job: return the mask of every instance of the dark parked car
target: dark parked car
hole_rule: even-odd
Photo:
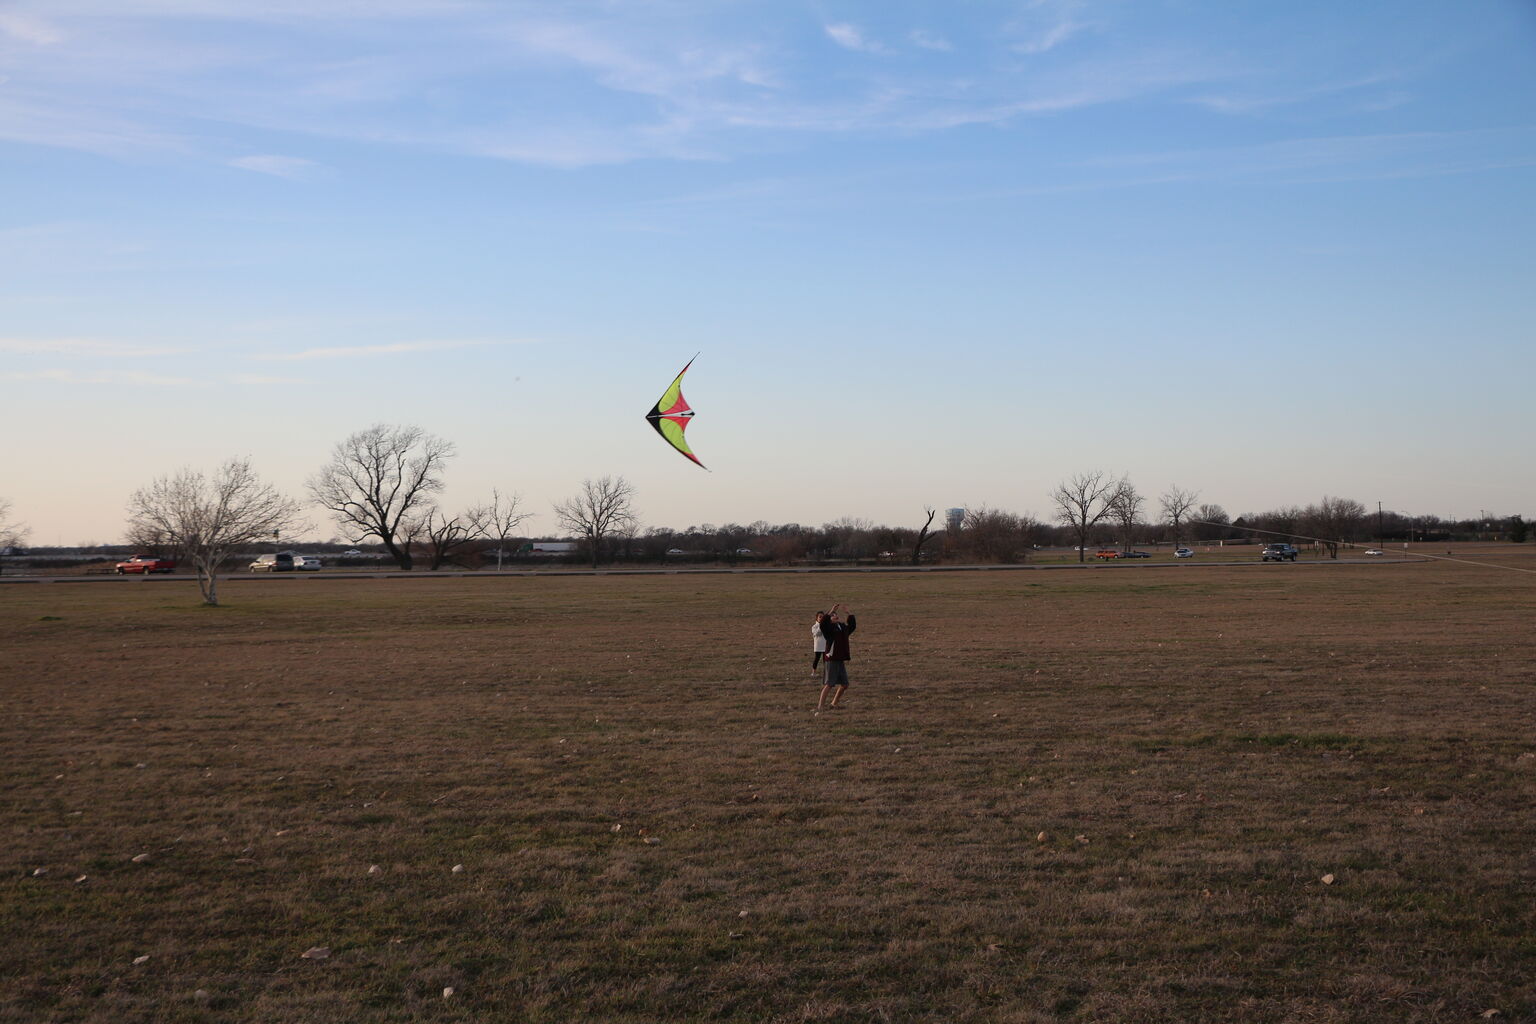
[[[1120,552],[1118,557],[1124,559],[1129,558],[1133,559],[1138,558],[1152,558],[1151,554],[1147,552],[1136,550],[1129,550]]]
[[[1293,562],[1297,560],[1298,549],[1289,543],[1273,543],[1266,545],[1262,552],[1261,557],[1263,562],[1289,560]]]
[[[290,551],[272,554],[262,554],[247,567],[250,572],[266,571],[270,572],[293,571],[295,567],[295,557]]]

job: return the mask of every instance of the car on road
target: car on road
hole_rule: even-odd
[[[1273,543],[1265,546],[1261,554],[1261,558],[1263,562],[1288,560],[1295,562],[1299,553],[1296,547],[1288,543]]]
[[[321,559],[316,556],[296,555],[293,558],[293,568],[297,571],[319,571],[322,567]]]
[[[249,572],[275,572],[292,571],[295,567],[295,556],[290,552],[283,552],[261,555],[247,566]]]
[[[1118,557],[1124,559],[1151,558],[1151,554],[1147,552],[1135,550],[1120,551]]]
[[[1096,557],[1102,560],[1108,560],[1118,558],[1120,554],[1116,549],[1101,549],[1096,553]]]
[[[1174,554],[1176,558],[1189,558],[1193,557],[1194,553],[1192,549],[1185,547],[1180,547],[1175,550]]]
[[[1385,554],[1381,549],[1367,549],[1362,553],[1366,556],[1381,556]]]
[[[137,554],[126,560],[115,564],[114,570],[117,575],[136,574],[148,575],[152,573],[170,573],[174,572],[176,565],[175,561],[148,555]]]

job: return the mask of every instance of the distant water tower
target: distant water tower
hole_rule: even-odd
[[[952,508],[946,509],[946,529],[949,531],[959,531],[962,527],[966,512],[966,508]]]

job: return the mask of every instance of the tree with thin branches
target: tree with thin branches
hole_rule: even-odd
[[[8,548],[20,546],[29,532],[29,527],[14,518],[13,503],[8,499],[0,498],[0,548]]]
[[[519,526],[534,515],[523,509],[521,496],[515,493],[509,496],[503,496],[493,488],[493,501],[488,505],[482,507],[481,513],[488,537],[497,541],[497,570],[502,570],[504,552],[508,539],[512,537]]]
[[[376,536],[403,571],[412,569],[411,540],[424,532],[426,515],[433,506],[432,496],[442,489],[441,473],[455,452],[453,443],[425,432],[420,427],[376,424],[335,445],[330,462],[307,482],[313,502],[330,512],[334,520],[357,541]]]
[[[128,506],[130,535],[162,537],[192,561],[205,605],[218,606],[217,575],[227,558],[240,548],[297,525],[300,506],[260,480],[247,459],[234,458],[227,461],[211,476],[189,468],[157,479],[131,496]]]
[[[1173,484],[1160,498],[1161,509],[1164,519],[1172,528],[1172,540],[1175,548],[1180,546],[1182,525],[1187,519],[1199,496],[1198,492],[1186,491]]]
[[[455,561],[462,552],[485,535],[484,512],[483,508],[473,508],[457,515],[450,516],[434,505],[427,510],[421,521],[420,545],[427,553],[430,570],[435,571],[445,564]]]
[[[1115,491],[1110,500],[1110,515],[1120,525],[1123,550],[1128,550],[1134,546],[1135,527],[1141,522],[1141,513],[1145,500],[1127,478],[1122,478],[1115,487]]]
[[[12,549],[19,548],[29,532],[29,527],[13,518],[13,503],[8,499],[0,498],[0,559],[12,553]],[[0,561],[0,570],[3,570],[3,561]]]
[[[623,476],[615,477],[605,476],[597,480],[586,479],[577,495],[553,506],[557,521],[572,534],[581,536],[587,545],[594,568],[598,565],[605,540],[637,520],[633,506],[635,489]]]
[[[1084,562],[1090,533],[1110,512],[1121,481],[1109,478],[1102,470],[1077,474],[1060,484],[1051,496],[1056,509],[1056,519],[1071,530],[1077,538],[1079,561]]]

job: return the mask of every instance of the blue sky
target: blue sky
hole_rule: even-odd
[[[551,532],[550,506],[591,476],[627,475],[646,524],[919,519],[923,505],[989,505],[1045,516],[1054,484],[1086,468],[1127,474],[1148,495],[1178,483],[1237,514],[1339,494],[1416,513],[1536,512],[1532,467],[1536,202],[1536,5],[1520,0],[1442,3],[1016,2],[497,2],[470,0],[0,0],[0,429],[0,487],[41,543],[117,539],[127,494],[156,475],[247,454],[266,478],[298,496],[335,441],[374,422],[413,423],[458,443],[443,501],[452,508],[516,490]],[[669,452],[640,417],[695,351],[685,393],[699,414],[688,434],[710,474]]]

